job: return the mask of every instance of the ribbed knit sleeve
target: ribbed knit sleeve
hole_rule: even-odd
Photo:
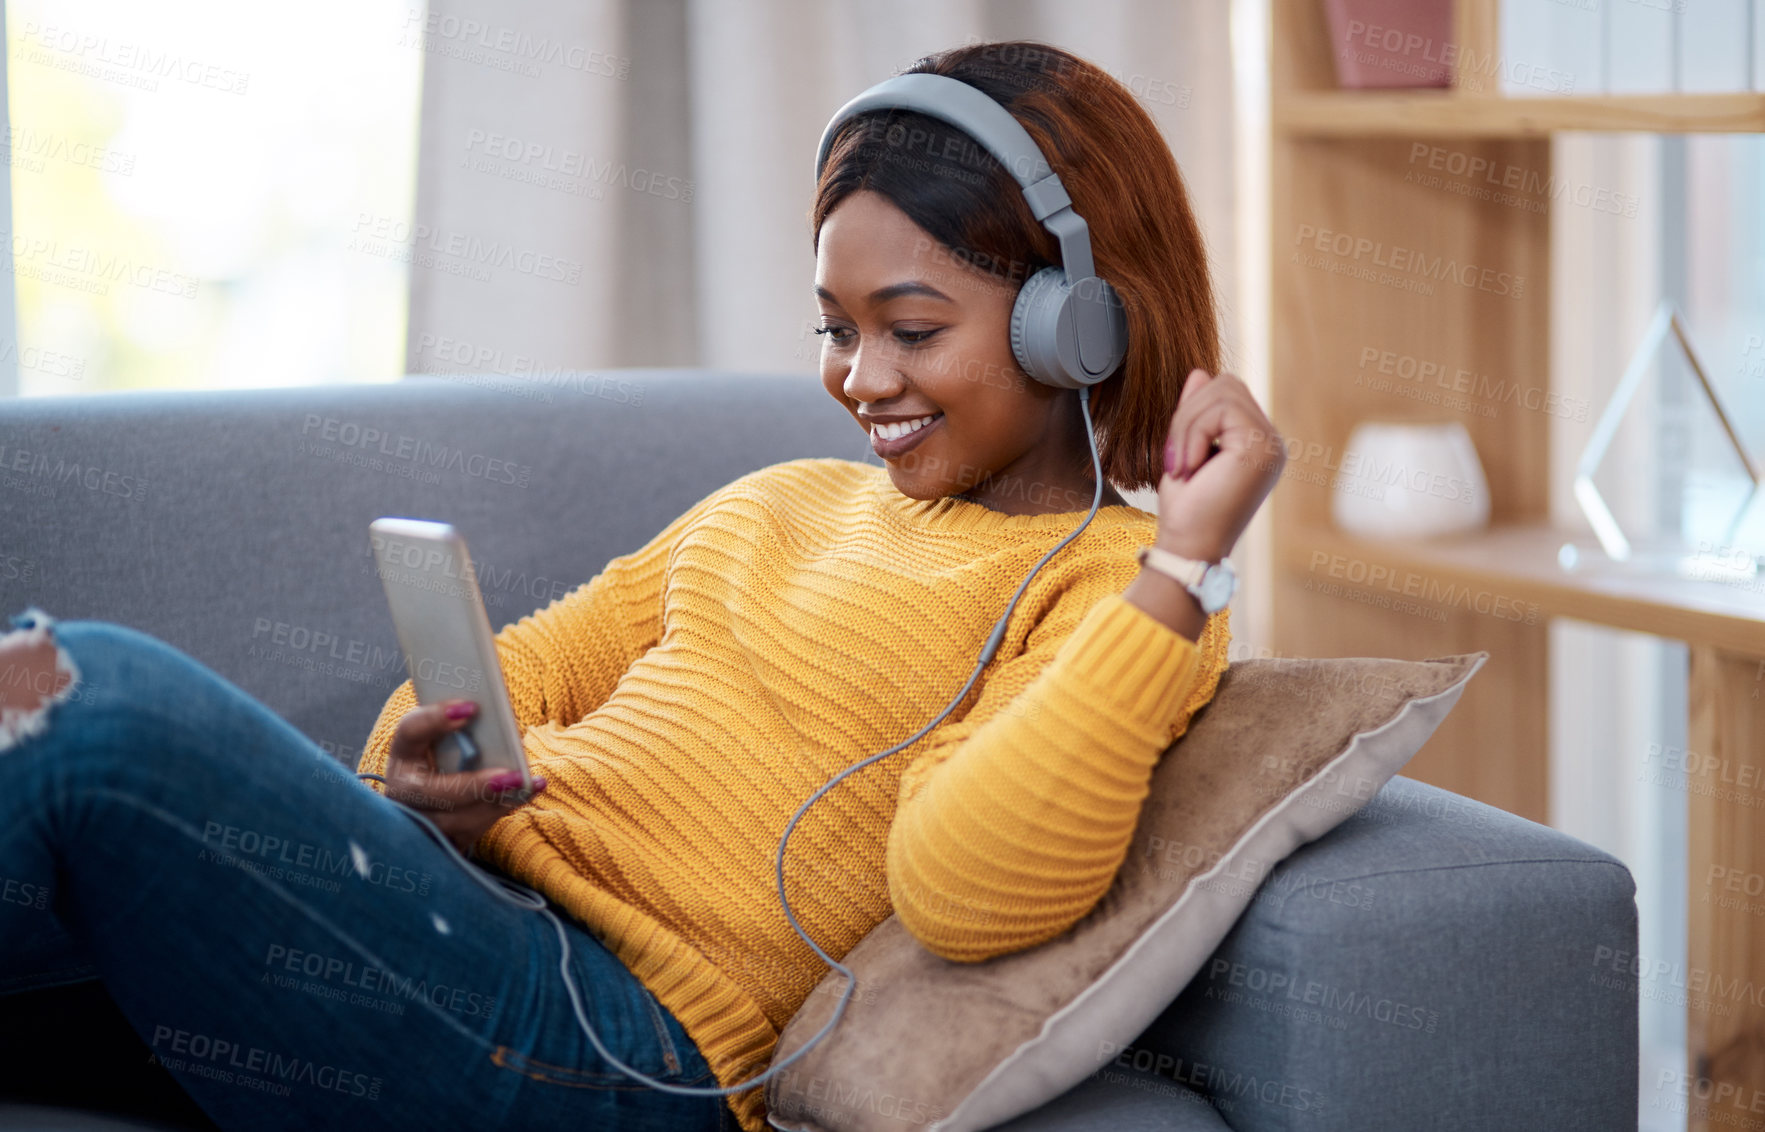
[[[1105,895],[1125,857],[1159,756],[1186,731],[1190,717],[1211,699],[1227,663],[1228,610],[1213,614],[1194,643],[1120,596],[1137,567],[1130,559],[1079,578],[1025,639],[1025,648],[990,675],[975,705],[961,720],[932,733],[901,777],[897,808],[887,845],[887,876],[894,913],[928,950],[951,961],[974,962],[1022,950],[1058,935],[1081,919]]]
[[[663,584],[671,554],[682,535],[720,503],[742,479],[708,494],[638,550],[610,560],[601,572],[544,607],[509,624],[495,634],[494,642],[517,724],[523,729],[549,721],[565,725],[577,722],[604,703],[632,662],[659,641],[662,632]],[[407,678],[388,698],[365,744],[357,770],[383,775],[397,721],[417,706],[412,682]]]

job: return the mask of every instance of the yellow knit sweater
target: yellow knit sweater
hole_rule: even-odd
[[[532,771],[550,783],[532,802],[499,821],[477,844],[477,855],[544,894],[606,944],[680,1021],[725,1086],[764,1070],[781,1030],[829,969],[785,920],[774,883],[777,842],[798,806],[836,772],[913,734],[957,694],[1018,583],[1085,514],[1007,515],[955,497],[920,502],[899,493],[882,467],[835,459],[799,459],[759,469],[708,495],[646,544],[551,604],[499,630],[495,642]],[[800,820],[787,849],[787,889],[795,917],[828,953],[840,958],[892,912],[934,955],[972,963],[1027,948],[1068,930],[1103,897],[1125,857],[1156,761],[1213,693],[1225,667],[1230,624],[1222,609],[1192,643],[1119,596],[1139,568],[1133,552],[1156,535],[1151,514],[1119,504],[1101,509],[1084,532],[1039,570],[1013,612],[1002,645],[962,704],[916,744],[842,780]],[[358,768],[382,774],[395,723],[416,704],[408,680],[388,698]],[[762,1086],[727,1098],[744,1130],[766,1132]]]

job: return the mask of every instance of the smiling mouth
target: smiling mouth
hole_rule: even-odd
[[[913,420],[894,423],[873,425],[869,430],[872,440],[892,441],[912,434],[928,426],[941,417],[942,413],[934,413]]]

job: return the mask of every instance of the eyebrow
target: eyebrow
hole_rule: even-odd
[[[909,295],[919,295],[947,302],[954,302],[949,296],[926,283],[910,280],[881,287],[870,294],[869,303],[878,304]],[[818,284],[812,289],[817,296],[831,302],[838,301],[830,291]]]

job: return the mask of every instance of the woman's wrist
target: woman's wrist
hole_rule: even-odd
[[[1166,626],[1192,641],[1197,641],[1206,621],[1206,616],[1197,600],[1181,582],[1145,565],[1123,591],[1123,598]]]
[[[1230,548],[1220,546],[1218,540],[1204,535],[1181,531],[1168,531],[1160,529],[1156,534],[1153,545],[1162,550],[1184,557],[1207,563],[1219,562],[1229,554]]]

